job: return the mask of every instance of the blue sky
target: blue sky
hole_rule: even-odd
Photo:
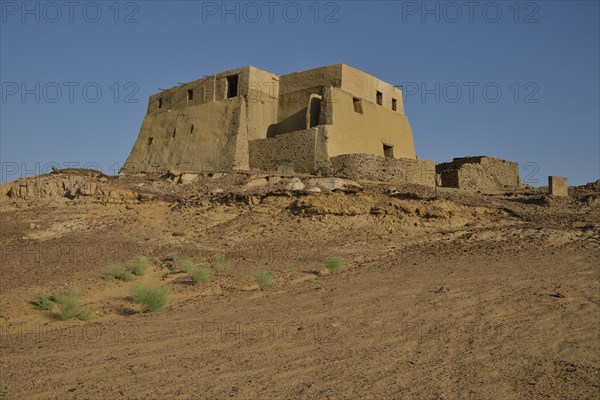
[[[146,110],[148,96],[163,88],[248,64],[280,74],[343,62],[404,88],[405,110],[413,129],[418,157],[442,162],[465,155],[489,155],[518,162],[523,182],[545,186],[548,175],[568,176],[571,184],[582,184],[600,178],[600,41],[599,1],[444,1],[281,1],[265,2],[161,1],[31,2],[2,0],[0,33],[1,113],[0,117],[2,182],[47,171],[50,165],[92,167],[112,175],[123,164],[135,140]]]

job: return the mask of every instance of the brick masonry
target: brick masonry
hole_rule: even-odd
[[[438,164],[435,169],[438,175],[441,186],[454,188],[475,190],[492,191],[512,190],[520,186],[519,172],[517,163],[485,156],[456,158],[451,162]]]
[[[331,173],[335,176],[351,179],[360,179],[378,181],[392,182],[402,184],[417,184],[431,187],[435,187],[435,164],[433,161],[413,159],[399,159],[382,157],[374,155],[357,153],[355,154],[347,154],[336,156],[331,158]]]
[[[568,182],[567,178],[555,176],[549,176],[548,179],[549,194],[556,196],[568,196]]]

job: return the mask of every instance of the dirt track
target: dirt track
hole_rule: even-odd
[[[0,398],[12,399],[283,398],[504,399],[597,399],[600,393],[600,213],[595,200],[600,193],[599,184],[573,189],[569,199],[550,199],[539,189],[491,196],[443,190],[436,199],[427,193],[397,193],[385,186],[365,183],[363,193],[290,194],[275,189],[243,190],[239,182],[205,179],[191,185],[177,185],[152,177],[105,179],[74,174],[71,178],[103,185],[104,194],[62,196],[59,189],[46,196],[5,196],[0,202],[2,257],[0,291],[1,349]],[[152,261],[151,271],[137,280],[168,286],[172,300],[167,310],[140,315],[128,295],[132,283],[101,278],[108,263],[123,260],[142,254]],[[79,286],[81,300],[95,315],[89,322],[58,321],[53,313],[36,310],[31,302],[39,291],[47,293],[70,284]],[[226,256],[228,269],[216,269],[212,280],[196,287],[166,255],[173,252],[208,265],[219,254]],[[251,276],[261,268],[275,271],[275,286],[259,292]],[[347,269],[338,275],[325,274],[323,260],[332,254],[344,258]],[[34,178],[51,186],[64,178],[61,174]],[[225,190],[215,196],[216,186]]]

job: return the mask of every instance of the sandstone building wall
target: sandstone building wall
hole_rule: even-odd
[[[360,179],[378,181],[392,182],[402,184],[417,184],[431,187],[435,187],[435,165],[434,161],[403,158],[399,159],[382,157],[366,154],[347,154],[336,156],[331,158],[331,172],[336,176],[351,179]]]
[[[516,189],[520,184],[518,165],[517,163],[485,156],[457,158],[450,162],[438,164],[435,171],[440,175],[441,186],[455,188],[475,190],[488,190],[492,191]]]
[[[416,158],[411,127],[405,115],[401,91],[391,85],[363,72],[343,64],[338,64],[281,76],[249,66],[213,75],[163,91],[150,97],[146,114],[140,132],[131,152],[123,167],[122,172],[181,170],[236,169],[262,168],[290,163],[293,169],[299,171],[323,172],[329,169],[329,157],[354,153],[363,153],[391,158]],[[299,144],[301,138],[309,142]]]

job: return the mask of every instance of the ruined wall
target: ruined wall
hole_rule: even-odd
[[[248,67],[249,80],[247,93],[241,94],[246,97],[247,133],[249,140],[266,138],[269,132],[275,129],[277,122],[278,105],[279,97],[278,83],[279,77],[275,74],[258,69],[254,67]]]
[[[326,144],[327,130],[328,126],[321,126],[311,129],[279,135],[274,138],[254,140],[249,142],[249,150],[250,168],[263,170],[312,173],[319,172],[324,172],[328,169],[329,163]]]
[[[328,87],[340,87],[342,75],[342,65],[338,64],[301,72],[296,72],[281,76],[279,82],[279,91],[278,124],[276,129],[271,136],[302,130],[306,129],[306,116],[308,104],[311,94],[316,94],[323,95],[323,88]]]
[[[402,91],[392,85],[358,69],[342,64],[342,79],[341,90],[377,105],[376,93],[379,91],[382,95],[382,107],[388,110],[393,110],[392,105],[395,98],[396,112],[404,115],[404,109]]]
[[[361,99],[360,104],[360,112],[355,110],[354,100],[357,96],[338,89],[333,96],[333,124],[329,138],[329,144],[328,149],[330,156],[355,153],[365,153],[385,157],[384,145],[393,147],[393,158],[408,158],[415,159],[416,157],[412,132],[409,122],[405,115],[390,110],[369,101]]]
[[[518,188],[520,183],[518,167],[517,163],[485,156],[456,158],[452,162],[437,164],[436,171],[440,176],[442,186],[464,189],[477,190],[492,191],[512,189]]]
[[[144,119],[140,132],[131,152],[122,169],[123,173],[132,173],[140,171],[165,171],[169,169],[197,170],[218,169],[248,169],[246,109],[244,96],[229,99],[190,106],[181,110],[148,114]]]
[[[398,159],[388,158],[365,154],[345,154],[330,158],[332,175],[350,179],[359,179],[390,182],[402,184],[417,184],[430,187],[434,187],[435,183],[435,164],[433,161],[412,159]]]

